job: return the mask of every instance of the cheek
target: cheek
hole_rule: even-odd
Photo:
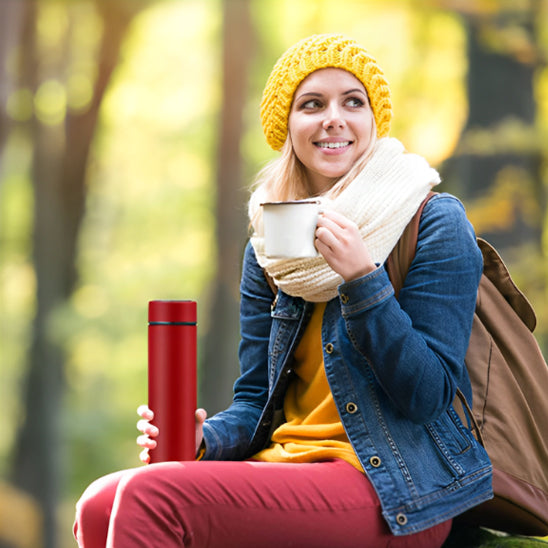
[[[363,126],[364,130],[363,130],[365,138],[370,139],[372,138],[373,133],[373,129],[375,125],[375,122],[373,114],[370,110],[368,114],[365,118],[363,122]]]
[[[312,132],[317,130],[318,126],[321,125],[321,118],[309,113],[306,114],[298,112],[290,113],[288,120],[288,130],[292,135],[292,137],[297,137],[303,139],[307,136],[309,137]]]
[[[310,124],[307,124],[302,121],[290,123],[288,125],[288,131],[290,135],[294,150],[298,157],[302,153],[306,154],[306,148],[309,144],[311,139],[312,129],[310,128]]]
[[[370,142],[373,136],[373,129],[374,121],[370,116],[366,118],[361,120],[356,123],[355,128],[354,135],[358,138],[360,145],[360,149],[363,149],[362,152],[366,149]]]
[[[290,117],[290,119],[288,125],[288,131],[291,136],[293,142],[294,142],[301,139],[302,132],[303,132],[302,128],[303,124],[296,121]]]
[[[295,155],[298,159],[304,166],[308,166],[309,162],[310,154],[307,150],[304,142],[298,139],[292,139],[292,143],[293,151]]]

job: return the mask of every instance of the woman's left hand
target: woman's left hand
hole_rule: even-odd
[[[149,409],[147,405],[141,405],[137,410],[138,415],[142,418],[137,422],[137,428],[142,434],[137,439],[137,444],[143,448],[139,456],[141,461],[147,465],[150,461],[149,451],[155,449],[158,443],[153,439],[159,435],[159,429],[150,423],[154,418],[154,413]]]
[[[315,246],[332,269],[337,273],[347,282],[354,280],[376,269],[376,265],[372,260],[368,250],[359,233],[357,225],[339,213],[327,209],[319,216],[316,231]]]

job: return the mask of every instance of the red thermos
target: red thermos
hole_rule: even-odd
[[[158,300],[149,302],[148,325],[148,405],[154,413],[153,423],[159,428],[159,434],[156,440],[158,444],[156,448],[150,451],[150,462],[194,460],[196,452],[195,443],[195,412],[197,404],[197,307],[195,301],[165,301]]]

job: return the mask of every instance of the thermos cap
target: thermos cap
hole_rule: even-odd
[[[197,320],[197,304],[195,301],[183,300],[156,300],[149,301],[148,318],[149,324],[180,323],[184,324],[195,325]]]

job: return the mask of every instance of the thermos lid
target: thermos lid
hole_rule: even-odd
[[[172,324],[195,325],[197,320],[197,302],[188,300],[156,300],[149,301],[148,320],[150,324]]]

